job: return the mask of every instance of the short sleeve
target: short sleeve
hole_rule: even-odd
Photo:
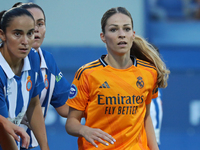
[[[89,95],[88,81],[85,74],[84,75],[84,71],[83,73],[80,77],[76,77],[76,74],[75,76],[71,86],[68,100],[66,103],[71,107],[72,107],[78,110],[84,111],[88,103]]]
[[[55,83],[54,91],[51,99],[51,102],[50,102],[52,106],[56,108],[64,105],[66,102],[68,98],[70,89],[70,85],[69,83],[63,75],[62,76],[60,80],[56,80]],[[59,74],[61,73],[60,71]]]

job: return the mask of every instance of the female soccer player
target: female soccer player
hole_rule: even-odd
[[[28,10],[33,16],[35,20],[35,37],[34,42],[32,46],[39,54],[41,62],[40,67],[45,85],[45,87],[38,97],[40,97],[40,101],[43,111],[44,117],[46,117],[48,111],[49,105],[50,104],[55,108],[59,115],[63,117],[67,118],[68,114],[69,107],[66,103],[66,102],[68,98],[70,88],[70,84],[68,82],[64,77],[62,73],[59,69],[52,55],[48,52],[40,48],[42,44],[45,37],[46,29],[46,20],[44,12],[42,8],[36,4],[32,3],[24,3],[24,4],[17,6],[19,7]],[[38,142],[35,140],[35,136],[34,135],[29,127],[28,123],[26,123],[26,118],[24,118],[22,122],[21,127],[22,127],[29,133],[31,140],[29,148],[32,148],[38,146]]]
[[[112,8],[105,12],[101,20],[102,33],[100,35],[102,41],[106,44],[107,50],[107,54],[102,56],[99,60],[94,61],[83,66],[76,72],[73,82],[71,86],[69,98],[67,104],[70,106],[68,118],[66,124],[66,131],[70,134],[79,137],[78,142],[79,150],[92,150],[95,146],[97,149],[122,150],[139,150],[143,149],[148,150],[158,150],[154,131],[150,115],[150,104],[152,97],[157,97],[157,86],[167,86],[167,73],[165,72],[165,68],[159,66],[159,63],[163,63],[154,49],[146,46],[148,43],[143,41],[144,43],[141,53],[137,53],[133,56],[130,56],[130,49],[137,44],[137,40],[142,40],[136,36],[133,27],[133,21],[129,12],[124,7],[118,7],[116,8]],[[86,121],[85,125],[81,125],[80,120],[83,114],[85,115]],[[141,54],[141,58],[148,58],[147,61],[137,58]]]
[[[33,16],[27,10],[19,8],[14,8],[7,11],[2,11],[0,14],[0,39],[2,40],[2,44],[0,46],[0,107],[0,114],[18,126],[26,112],[31,127],[34,132],[42,150],[49,150],[47,139],[44,121],[39,99],[39,94],[44,87],[42,76],[39,65],[40,65],[40,60],[35,50],[31,50],[32,45],[34,41],[34,24],[35,24]],[[5,145],[10,149],[14,149],[16,147],[16,143],[12,137],[10,136],[8,140],[7,140],[9,144]],[[3,148],[6,143],[3,142],[0,149]]]

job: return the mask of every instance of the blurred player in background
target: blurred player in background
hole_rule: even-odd
[[[156,138],[156,140],[160,148],[160,135],[162,122],[163,114],[162,102],[161,95],[162,97],[162,92],[160,88],[158,90],[158,97],[154,99],[152,99],[150,110],[150,114],[152,119],[152,122],[154,127]]]
[[[42,49],[41,50],[41,46],[45,37],[46,29],[46,20],[44,12],[42,8],[36,4],[32,3],[18,3],[13,6],[15,7],[19,7],[28,10],[33,16],[35,20],[35,31],[34,35],[35,37],[34,42],[32,46],[38,53],[40,57],[41,62],[40,66],[45,86],[44,90],[40,93],[39,98],[40,96],[40,101],[43,111],[44,117],[46,117],[48,110],[50,104],[54,107],[60,116],[67,118],[69,108],[65,101],[67,101],[70,88],[70,85],[63,75],[61,71],[59,69],[53,57],[49,52]],[[34,135],[29,127],[29,123],[27,122],[26,118],[24,118],[21,124],[21,128],[22,126],[27,132],[30,136],[31,141],[30,142],[29,148],[37,147],[38,143]],[[25,148],[20,148],[23,149]]]

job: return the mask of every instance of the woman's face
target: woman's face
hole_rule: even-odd
[[[11,21],[9,25],[6,29],[6,33],[3,33],[2,29],[1,32],[1,38],[9,54],[10,54],[12,58],[13,56],[18,59],[22,59],[26,57],[30,51],[31,48],[34,41],[34,21],[31,17],[25,15],[17,17],[16,17]]]
[[[38,8],[29,8],[31,9],[26,9],[33,15],[35,22],[35,31],[34,36],[35,34],[35,39],[33,44],[32,47],[38,51],[38,49],[42,44],[45,37],[46,28],[45,24],[45,20],[43,12]]]
[[[103,42],[106,43],[108,52],[112,54],[120,55],[124,55],[125,53],[129,53],[132,45],[132,43],[135,37],[135,33],[132,28],[132,25],[131,20],[128,16],[121,13],[117,13],[115,14],[109,18],[108,19],[105,28],[105,33],[101,33],[100,35]]]

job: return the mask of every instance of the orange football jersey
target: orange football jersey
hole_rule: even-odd
[[[132,66],[126,69],[117,69],[112,67],[107,64],[104,60],[105,54],[100,59],[87,64],[81,67],[76,73],[70,90],[70,95],[67,104],[71,107],[85,112],[86,126],[94,128],[99,128],[104,131],[111,135],[117,141],[112,145],[106,146],[96,141],[98,148],[96,148],[82,137],[79,137],[78,142],[79,150],[90,150],[94,149],[107,150],[149,150],[147,143],[147,139],[145,130],[144,125],[144,119],[146,111],[146,105],[150,103],[152,98],[157,97],[157,90],[155,90],[157,87],[157,72],[155,67],[149,63],[132,57],[133,62]]]

